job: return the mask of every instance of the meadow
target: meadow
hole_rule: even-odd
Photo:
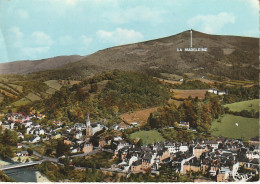
[[[243,110],[252,111],[250,110],[255,110],[256,112],[259,111],[259,99],[253,99],[255,100],[250,100],[246,101],[238,102],[230,104],[223,105],[225,106],[223,107],[228,107],[230,111],[237,112],[239,112]]]
[[[259,124],[258,119],[241,117],[242,116],[237,116],[226,114],[218,120],[214,120],[212,123],[211,127],[210,132],[213,136],[219,136],[229,138],[241,139],[246,140],[255,137],[259,135]]]
[[[154,142],[161,142],[165,141],[165,140],[160,133],[156,130],[152,130],[148,131],[141,131],[135,132],[130,135],[130,139],[134,140],[135,139],[142,139],[143,144],[150,144]]]

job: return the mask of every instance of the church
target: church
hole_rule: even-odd
[[[93,128],[92,128],[89,116],[89,113],[88,116],[86,120],[86,139],[90,137],[91,136],[93,136]]]

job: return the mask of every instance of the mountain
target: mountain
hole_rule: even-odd
[[[224,76],[230,79],[241,79],[258,80],[259,67],[258,64],[258,38],[233,36],[211,35],[195,31],[193,31],[193,48],[207,48],[208,52],[178,52],[176,48],[185,48],[190,47],[190,31],[186,31],[176,35],[159,39],[138,43],[114,47],[102,50],[88,56],[77,62],[71,63],[60,68],[60,71],[75,72],[79,75],[90,75],[101,71],[117,69],[124,70],[140,71],[152,74],[152,75],[171,74],[176,74],[183,75],[183,73],[193,73],[199,75],[207,75]]]
[[[59,56],[51,58],[39,60],[33,60],[17,61],[13,62],[5,63],[0,64],[0,74],[25,74],[43,71],[48,70],[55,69],[67,64],[78,61],[84,58],[85,57],[77,55],[73,55],[71,56]]]
[[[186,51],[178,52],[176,48],[185,48],[190,47],[190,31],[185,31],[181,33],[171,36],[154,40],[132,44],[119,46],[105,49],[84,57],[75,62],[70,62],[64,66],[64,60],[60,58],[61,63],[58,69],[52,66],[49,68],[54,70],[44,71],[48,66],[42,61],[38,61],[38,65],[45,67],[40,68],[43,72],[31,75],[37,78],[40,76],[45,80],[52,79],[63,79],[67,78],[81,80],[86,77],[107,70],[112,70],[116,69],[123,70],[139,71],[147,73],[154,76],[166,78],[172,74],[176,74],[181,76],[185,73],[191,73],[197,76],[223,77],[227,79],[246,80],[258,80],[259,67],[258,64],[258,38],[234,36],[210,35],[193,30],[192,38],[193,44],[193,48],[207,48],[207,52],[190,52]],[[33,65],[31,61],[32,68],[28,69],[24,65],[20,65],[19,73],[26,73],[37,70],[32,69]],[[18,67],[14,67],[13,73],[18,73],[17,69]],[[56,64],[58,68],[58,60]]]

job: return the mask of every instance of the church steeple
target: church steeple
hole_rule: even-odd
[[[90,124],[91,122],[90,123],[89,113],[88,116],[86,120],[86,126],[87,128],[91,126]]]
[[[86,140],[91,136],[93,135],[93,132],[90,120],[89,115],[89,113],[86,120]]]

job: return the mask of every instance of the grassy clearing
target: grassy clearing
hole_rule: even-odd
[[[204,99],[205,97],[205,93],[206,95],[207,90],[185,90],[171,89],[171,92],[175,93],[174,94],[174,98],[177,99],[184,99],[189,97],[190,95],[193,98],[198,97],[200,99]]]
[[[218,120],[213,121],[212,124],[210,131],[212,135],[216,136],[220,136],[230,138],[240,139],[247,140],[251,138],[259,135],[259,124],[258,119],[251,118],[247,118],[239,116],[230,115],[226,114]],[[238,123],[238,126],[236,126],[236,123]]]
[[[223,107],[228,107],[230,110],[231,111],[235,112],[239,112],[243,110],[249,110],[247,111],[255,110],[256,112],[259,111],[259,99],[253,99],[255,100],[250,100],[246,101],[238,102],[230,104],[223,105],[225,106]]]
[[[130,139],[134,140],[135,139],[142,139],[144,145],[145,144],[150,144],[154,142],[160,142],[165,141],[165,140],[160,133],[156,130],[151,130],[149,131],[140,131],[133,133],[130,135]]]
[[[62,86],[58,80],[51,80],[43,82],[46,84],[51,88],[55,89],[56,90],[60,90],[60,89]]]

